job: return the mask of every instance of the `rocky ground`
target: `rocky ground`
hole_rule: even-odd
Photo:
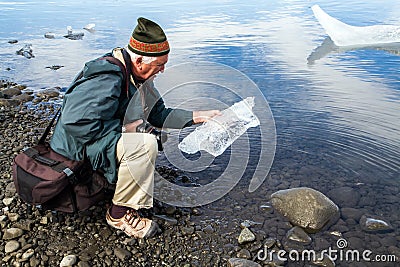
[[[133,239],[109,227],[105,221],[105,213],[108,205],[107,201],[78,214],[68,214],[43,210],[25,204],[18,198],[12,179],[12,160],[22,149],[36,143],[56,108],[47,100],[58,96],[56,87],[48,91],[52,95],[24,92],[24,86],[2,81],[3,89],[0,94],[0,266],[230,266],[334,266],[334,260],[324,257],[315,261],[283,261],[275,253],[271,259],[267,253],[273,250],[294,251],[315,250],[319,252],[330,247],[335,248],[341,238],[348,243],[349,248],[361,250],[372,249],[373,254],[394,255],[398,263],[337,262],[336,266],[399,266],[400,238],[399,234],[400,218],[398,210],[398,187],[382,184],[360,185],[359,191],[347,185],[338,186],[335,182],[320,182],[317,174],[322,170],[300,167],[293,171],[287,167],[273,169],[261,190],[264,194],[246,193],[247,187],[240,184],[224,198],[208,206],[195,208],[178,208],[157,202],[153,211],[154,217],[161,225],[163,232],[155,238],[144,240]],[[325,195],[310,198],[317,199],[314,206],[310,208],[308,194],[303,191],[294,196],[285,189],[316,185],[329,197],[325,206]],[[159,173],[170,180],[182,182],[183,172],[166,166],[157,166]],[[315,221],[318,229],[307,229]],[[24,95],[28,100],[18,100],[17,95]],[[307,225],[300,219],[305,213]],[[25,101],[34,101],[30,106],[24,105]],[[311,171],[315,180],[309,179]],[[322,214],[314,211],[323,210]],[[324,226],[329,221],[330,227]],[[299,176],[309,178],[303,180]]]

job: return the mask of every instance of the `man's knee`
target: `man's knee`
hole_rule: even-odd
[[[144,141],[143,146],[146,151],[149,155],[150,156],[155,158],[157,155],[158,150],[158,146],[157,141],[155,136],[151,134],[143,134]]]

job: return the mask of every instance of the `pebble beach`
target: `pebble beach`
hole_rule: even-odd
[[[157,202],[149,215],[158,221],[163,231],[157,237],[150,239],[140,239],[131,238],[107,225],[105,215],[109,201],[102,202],[86,211],[75,214],[69,214],[51,211],[28,205],[20,200],[16,192],[12,177],[12,161],[16,154],[37,142],[59,105],[61,96],[58,88],[50,88],[36,93],[25,91],[25,86],[2,80],[0,94],[0,261],[1,266],[164,266],[381,266],[398,266],[400,255],[400,216],[397,202],[399,189],[396,185],[380,184],[379,179],[368,184],[358,184],[356,188],[344,178],[339,186],[339,181],[323,184],[314,173],[319,171],[299,166],[295,169],[278,165],[272,170],[263,186],[258,190],[263,190],[264,194],[245,193],[246,187],[240,184],[221,200],[203,207],[181,208]],[[295,251],[314,250],[318,253],[330,247],[338,249],[339,240],[347,241],[347,247],[361,251],[370,250],[376,255],[390,256],[391,262],[339,261],[322,255],[319,259],[303,261],[283,260],[275,254],[268,255],[267,251]],[[157,166],[158,172],[170,181],[176,181],[186,175],[179,170],[166,166]],[[299,175],[310,179],[299,180]],[[190,177],[184,180],[190,185]]]

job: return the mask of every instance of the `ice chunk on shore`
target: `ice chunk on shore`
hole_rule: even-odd
[[[254,107],[254,97],[247,97],[247,98],[222,111],[222,115],[218,116],[196,128],[193,132],[186,136],[178,146],[181,151],[189,154],[193,154],[201,150],[206,151],[215,157],[221,155],[231,144],[251,127],[255,127],[261,124],[251,109]]]

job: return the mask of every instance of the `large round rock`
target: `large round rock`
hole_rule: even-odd
[[[322,193],[313,189],[304,187],[295,188],[277,191],[271,195],[271,201],[273,206],[276,211],[286,218],[293,224],[301,227],[311,232],[315,232],[321,229],[326,225],[330,225],[337,221],[339,217],[339,211],[338,206]]]

